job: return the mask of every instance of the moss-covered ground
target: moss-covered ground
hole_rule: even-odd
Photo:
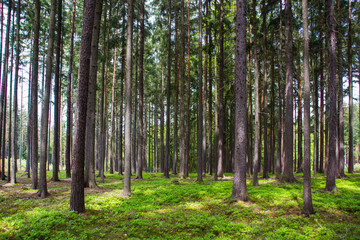
[[[86,214],[78,214],[69,211],[70,179],[64,179],[64,172],[61,172],[61,182],[48,182],[50,196],[45,199],[37,199],[36,190],[30,189],[31,181],[22,171],[18,175],[18,184],[11,186],[2,180],[0,190],[0,239],[360,239],[360,173],[349,175],[345,178],[336,180],[338,192],[330,193],[323,191],[326,179],[322,176],[312,178],[312,192],[315,214],[310,217],[301,214],[302,204],[302,176],[297,174],[298,182],[293,184],[280,183],[273,177],[267,180],[260,179],[260,187],[253,187],[248,178],[248,190],[250,198],[248,202],[234,202],[229,199],[232,188],[232,178],[230,174],[222,180],[216,181],[210,176],[205,177],[203,183],[197,183],[195,174],[191,174],[190,178],[183,180],[173,176],[167,180],[159,173],[144,173],[144,180],[132,180],[132,197],[126,198],[122,197],[123,177],[116,174],[106,174],[105,183],[99,185],[99,189],[86,189]],[[48,179],[52,178],[48,172]]]

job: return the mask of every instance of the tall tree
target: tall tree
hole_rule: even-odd
[[[235,101],[236,105],[235,112],[235,150],[234,173],[234,180],[232,193],[231,197],[238,200],[245,201],[248,199],[248,194],[246,184],[246,158],[247,136],[247,117],[246,110],[247,112],[246,77],[246,0],[237,0],[236,23],[236,39],[235,62]]]
[[[48,47],[46,63],[45,89],[45,91],[43,95],[44,99],[42,108],[41,123],[40,148],[40,167],[39,190],[38,194],[41,198],[45,198],[48,195],[46,179],[46,170],[47,156],[48,146],[47,148],[48,140],[49,111],[50,97],[53,66],[53,50],[54,46],[55,24],[56,9],[57,1],[53,0],[51,2],[50,21],[49,32]]]
[[[60,119],[60,111],[61,104],[60,97],[60,89],[61,67],[61,63],[62,33],[61,35],[62,29],[62,0],[57,0],[58,2],[57,8],[58,8],[57,12],[58,16],[57,35],[56,58],[54,89],[54,147],[53,170],[53,174],[52,181],[59,181],[59,176],[58,176],[61,151],[60,144],[60,134],[61,130]]]
[[[347,50],[347,57],[349,69],[348,71],[349,91],[349,131],[349,140],[348,147],[349,145],[348,162],[348,173],[353,173],[354,165],[354,154],[353,145],[354,147],[353,138],[353,91],[352,70],[352,58],[353,60],[352,51],[352,34],[351,7],[351,1],[349,1],[348,25],[348,29]],[[359,83],[360,85],[360,80]]]
[[[84,187],[95,188],[97,187],[95,176],[95,123],[96,101],[96,89],[97,71],[98,67],[97,63],[100,28],[103,0],[97,0],[95,8],[94,22],[93,25],[91,43],[91,57],[90,61],[89,84],[88,90],[87,109],[87,115],[85,139],[85,170]]]
[[[256,0],[253,0],[252,11],[253,15],[252,18],[254,29],[254,41],[253,46],[254,50],[255,72],[255,123],[254,146],[254,167],[253,182],[253,186],[257,186],[259,185],[258,180],[258,175],[259,167],[261,159],[260,150],[260,109],[259,86],[259,76],[260,78],[259,62],[257,48],[257,37],[256,16]]]
[[[224,105],[223,101],[224,101],[223,97],[224,93],[224,51],[224,22],[224,1],[220,0],[220,22],[219,20],[220,28],[219,34],[220,38],[219,40],[220,48],[220,60],[219,58],[220,64],[219,69],[218,92],[218,126],[219,130],[217,146],[217,157],[218,161],[217,172],[217,177],[222,178],[223,176],[223,171],[224,149]]]
[[[66,178],[70,178],[71,176],[71,162],[72,134],[72,95],[71,97],[72,89],[72,77],[73,69],[74,47],[74,40],[75,26],[76,8],[77,0],[73,0],[72,14],[71,19],[70,45],[69,64],[67,90],[67,120],[66,141],[66,154],[65,152],[66,157],[65,161],[66,169]]]
[[[124,189],[122,194],[125,196],[129,196],[131,193],[131,180],[130,182],[131,174],[131,90],[132,68],[132,39],[133,17],[133,0],[128,0],[128,18],[127,33],[126,56],[126,67],[125,90],[125,160],[124,164],[125,168],[124,185]]]
[[[70,204],[70,210],[80,213],[85,212],[84,189],[84,168],[85,146],[86,125],[87,115],[87,107],[88,91],[90,67],[91,49],[91,44],[95,11],[97,0],[85,0],[84,7],[83,24],[80,54],[79,76],[78,85],[76,107],[76,113],[75,126],[74,149],[72,169],[72,178]]]
[[[203,124],[203,119],[202,88],[202,36],[202,0],[199,0],[199,53],[198,58],[199,56],[198,67],[198,116],[197,143],[197,182],[202,182],[203,160],[203,153],[202,155],[203,147],[203,130],[202,132]]]
[[[185,85],[185,58],[184,60],[185,52],[184,54],[185,48],[185,37],[184,16],[184,0],[181,0],[181,33],[180,42],[181,40],[180,47],[180,74],[181,72],[180,79],[180,133],[180,149],[179,153],[180,163],[180,169],[179,176],[180,178],[184,178],[185,172],[185,95],[184,91]]]
[[[171,29],[171,24],[172,20],[171,17],[172,1],[170,0],[168,2],[168,43],[167,41],[168,47],[167,45],[168,49],[167,70],[167,99],[166,120],[166,149],[164,169],[164,176],[169,179],[170,152],[170,104],[171,84],[171,34],[172,30]]]
[[[38,72],[39,50],[39,43],[40,21],[40,13],[41,5],[39,0],[35,0],[35,13],[34,32],[33,55],[31,87],[31,93],[30,114],[30,118],[29,116],[31,126],[30,147],[31,156],[32,182],[32,189],[38,189],[38,106],[37,108],[38,100]]]
[[[313,213],[313,209],[311,191],[311,166],[310,158],[311,154],[310,131],[310,81],[309,58],[309,44],[308,21],[308,0],[302,0],[303,18],[303,25],[304,47],[304,170],[303,179],[304,177],[303,185],[304,183],[303,192],[303,214],[309,215]]]
[[[143,125],[144,119],[143,113],[144,109],[144,96],[143,98],[144,92],[144,45],[145,35],[144,37],[145,31],[144,23],[145,15],[145,0],[141,0],[140,13],[140,42],[139,65],[139,90],[138,88],[139,94],[139,115],[138,122],[139,126],[138,147],[138,155],[137,157],[138,161],[136,165],[137,169],[136,170],[136,178],[138,179],[142,179],[143,158],[144,138],[144,123]]]
[[[17,167],[16,165],[17,155],[18,131],[18,87],[19,77],[20,55],[20,29],[21,31],[20,21],[21,15],[20,17],[21,11],[21,0],[18,0],[17,5],[17,11],[16,34],[16,53],[15,72],[14,87],[14,91],[13,104],[14,102],[13,111],[14,114],[13,119],[13,128],[12,130],[13,140],[11,153],[13,162],[12,163],[12,168],[11,183],[14,184],[16,183],[16,176]],[[20,152],[20,157],[22,154],[20,150]],[[21,160],[20,162],[20,169],[21,167]]]
[[[337,127],[337,114],[336,103],[337,99],[336,94],[336,44],[335,31],[334,8],[334,0],[327,0],[327,8],[328,12],[327,21],[329,41],[328,45],[329,71],[328,85],[329,93],[328,91],[329,109],[328,113],[329,115],[329,130],[328,137],[329,135],[328,152],[327,177],[325,191],[337,191],[335,180],[337,170],[336,157],[336,149]]]
[[[213,165],[213,153],[212,155],[213,147],[212,141],[213,137],[213,131],[212,133],[213,127],[212,123],[213,119],[212,101],[213,103],[212,90],[213,77],[212,74],[212,36],[211,34],[212,30],[210,21],[208,21],[207,24],[207,36],[209,40],[208,44],[208,57],[209,55],[208,64],[208,80],[209,84],[208,89],[208,113],[209,117],[208,136],[208,166],[210,175],[212,175]],[[211,17],[211,0],[207,1],[207,18],[210,19]]]
[[[286,43],[285,47],[286,53],[286,81],[285,112],[285,121],[284,144],[285,152],[284,167],[283,180],[289,182],[295,181],[293,173],[293,57],[292,50],[293,46],[292,41],[292,34],[291,25],[292,19],[291,0],[285,0],[285,31]]]

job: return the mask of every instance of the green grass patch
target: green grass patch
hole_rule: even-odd
[[[18,178],[19,183],[13,186],[1,182],[0,193],[0,239],[310,239],[360,239],[360,174],[356,173],[335,181],[339,190],[336,194],[323,191],[326,179],[320,175],[312,180],[312,192],[313,202],[316,213],[310,217],[302,216],[302,176],[297,174],[298,182],[293,184],[280,183],[273,178],[267,180],[259,179],[260,186],[253,188],[251,179],[248,179],[249,202],[234,202],[229,199],[232,189],[232,178],[230,173],[224,180],[214,181],[212,177],[207,176],[201,184],[195,182],[197,175],[191,174],[189,179],[179,179],[174,176],[166,180],[161,174],[143,173],[144,180],[132,180],[132,194],[130,198],[122,197],[123,177],[116,174],[106,174],[105,183],[99,185],[100,189],[85,189],[86,214],[76,214],[69,211],[70,186],[71,180],[64,179],[65,173],[61,172],[61,182],[48,181],[50,196],[45,199],[37,199],[36,190],[31,190],[31,179],[27,179],[21,172]],[[52,174],[48,172],[48,180]]]

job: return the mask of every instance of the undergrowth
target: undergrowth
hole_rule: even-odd
[[[61,182],[48,182],[50,196],[45,199],[37,199],[36,190],[31,190],[31,180],[27,178],[21,171],[18,177],[19,184],[12,186],[2,180],[0,190],[0,239],[310,239],[359,239],[360,233],[360,173],[349,175],[345,178],[335,180],[339,191],[335,193],[324,192],[326,177],[320,176],[312,178],[312,194],[315,213],[310,218],[301,214],[302,204],[302,175],[296,175],[298,181],[294,184],[280,183],[273,177],[267,180],[259,179],[260,187],[253,187],[249,178],[247,182],[250,201],[246,202],[234,202],[229,199],[232,188],[232,178],[229,173],[224,179],[215,182],[211,176],[206,176],[203,183],[195,182],[196,176],[191,174],[189,179],[179,179],[173,176],[168,180],[159,173],[143,173],[144,180],[132,180],[132,194],[130,198],[122,197],[123,177],[116,174],[106,174],[105,183],[99,185],[99,189],[85,189],[86,214],[78,214],[69,211],[70,186],[71,182],[61,171]],[[52,178],[49,171],[48,179]]]

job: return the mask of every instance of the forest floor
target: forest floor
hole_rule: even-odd
[[[86,189],[86,214],[77,214],[69,211],[70,188],[71,180],[63,178],[65,173],[61,171],[61,182],[48,182],[50,196],[45,199],[37,199],[36,190],[30,189],[31,182],[22,171],[18,176],[18,185],[9,185],[4,181],[0,181],[0,239],[360,239],[360,173],[349,175],[345,178],[336,180],[338,192],[330,193],[324,191],[326,178],[322,176],[312,178],[312,194],[315,213],[310,218],[301,214],[302,204],[302,175],[297,175],[298,182],[293,184],[279,183],[272,174],[269,180],[260,179],[258,188],[251,186],[252,180],[248,179],[248,190],[250,198],[248,202],[234,202],[229,199],[232,189],[232,178],[229,173],[224,179],[215,182],[211,176],[206,176],[203,183],[197,183],[195,174],[184,180],[173,176],[167,180],[159,173],[143,173],[144,180],[132,180],[132,194],[130,198],[122,197],[123,176],[106,173],[105,183],[99,184],[99,189]],[[48,180],[52,174],[48,172]]]

